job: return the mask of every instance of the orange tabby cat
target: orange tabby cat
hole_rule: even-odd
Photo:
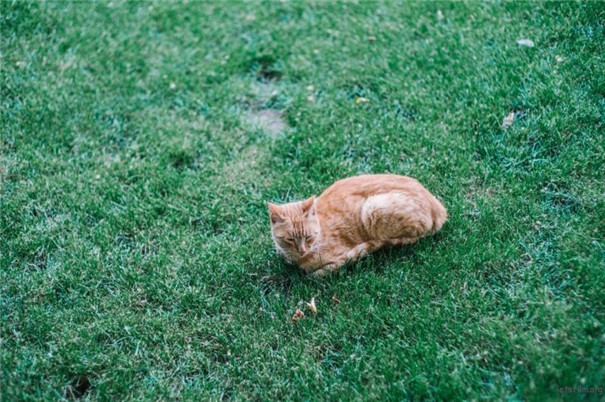
[[[281,254],[289,261],[298,265],[305,271],[320,275],[336,270],[348,261],[353,261],[386,245],[400,245],[413,243],[423,236],[440,230],[447,219],[447,211],[439,201],[416,180],[409,177],[386,174],[377,174],[352,177],[338,181],[322,193],[318,198],[312,197],[306,200],[282,205],[268,204],[272,233],[276,249]]]

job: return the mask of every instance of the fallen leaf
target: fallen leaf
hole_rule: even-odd
[[[334,294],[332,297],[332,301],[337,304],[341,303],[339,302],[341,301],[337,298],[336,297]]]
[[[533,47],[534,46],[534,42],[532,40],[528,39],[519,39],[518,41],[517,39],[517,44],[521,46]]]
[[[369,102],[369,99],[364,97],[358,97],[355,99],[355,103],[358,104],[365,103]]]
[[[368,36],[368,38],[367,38],[369,42],[374,42],[376,41],[376,37],[374,36]]]
[[[172,81],[169,85],[170,89],[176,89],[176,84],[173,82]]]
[[[309,85],[306,87],[307,91],[312,91],[314,90],[314,86],[313,85]]]
[[[306,304],[312,312],[313,314],[317,314],[317,310],[315,302],[315,298],[312,298],[310,302]]]
[[[512,124],[514,121],[515,116],[515,112],[510,112],[503,120],[502,124],[502,128],[505,129],[512,125]]]
[[[560,56],[555,56],[555,59],[557,63],[560,63],[564,61],[564,58]]]
[[[437,19],[441,21],[442,20],[444,19],[444,16],[441,10],[438,10],[437,13]]]
[[[294,323],[301,319],[303,316],[304,318],[304,313],[299,309],[297,309],[291,320]]]

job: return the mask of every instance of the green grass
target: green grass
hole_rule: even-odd
[[[605,5],[601,3],[388,3],[266,2],[262,3],[1,1],[0,263],[2,400],[53,399],[82,395],[91,399],[385,399],[553,399],[599,396],[557,393],[559,386],[605,386],[605,124]],[[284,202],[318,194],[338,178],[369,172],[392,172],[416,177],[446,204],[451,217],[441,233],[410,247],[382,251],[326,280],[314,279],[285,264],[273,251],[265,201]],[[251,122],[264,108],[280,111],[287,127],[272,131]],[[290,316],[314,296],[320,312],[292,325]],[[501,121],[514,110],[514,124],[503,130]],[[535,47],[518,46],[517,39],[533,39]]]

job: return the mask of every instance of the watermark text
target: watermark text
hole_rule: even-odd
[[[603,391],[602,387],[598,387],[592,386],[591,387],[582,385],[581,386],[575,385],[574,386],[556,387],[558,392],[561,393],[584,394],[597,394],[601,396],[603,395]]]

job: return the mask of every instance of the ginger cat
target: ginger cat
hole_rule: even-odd
[[[268,203],[272,234],[275,244],[276,250],[290,262],[295,263],[306,272],[321,276],[327,273],[336,271],[346,262],[356,260],[384,246],[412,244],[425,235],[439,231],[447,219],[447,212],[443,205],[415,179],[409,177],[389,174],[377,174],[356,176],[338,181],[328,188],[317,198],[313,196],[303,201],[279,205]]]

